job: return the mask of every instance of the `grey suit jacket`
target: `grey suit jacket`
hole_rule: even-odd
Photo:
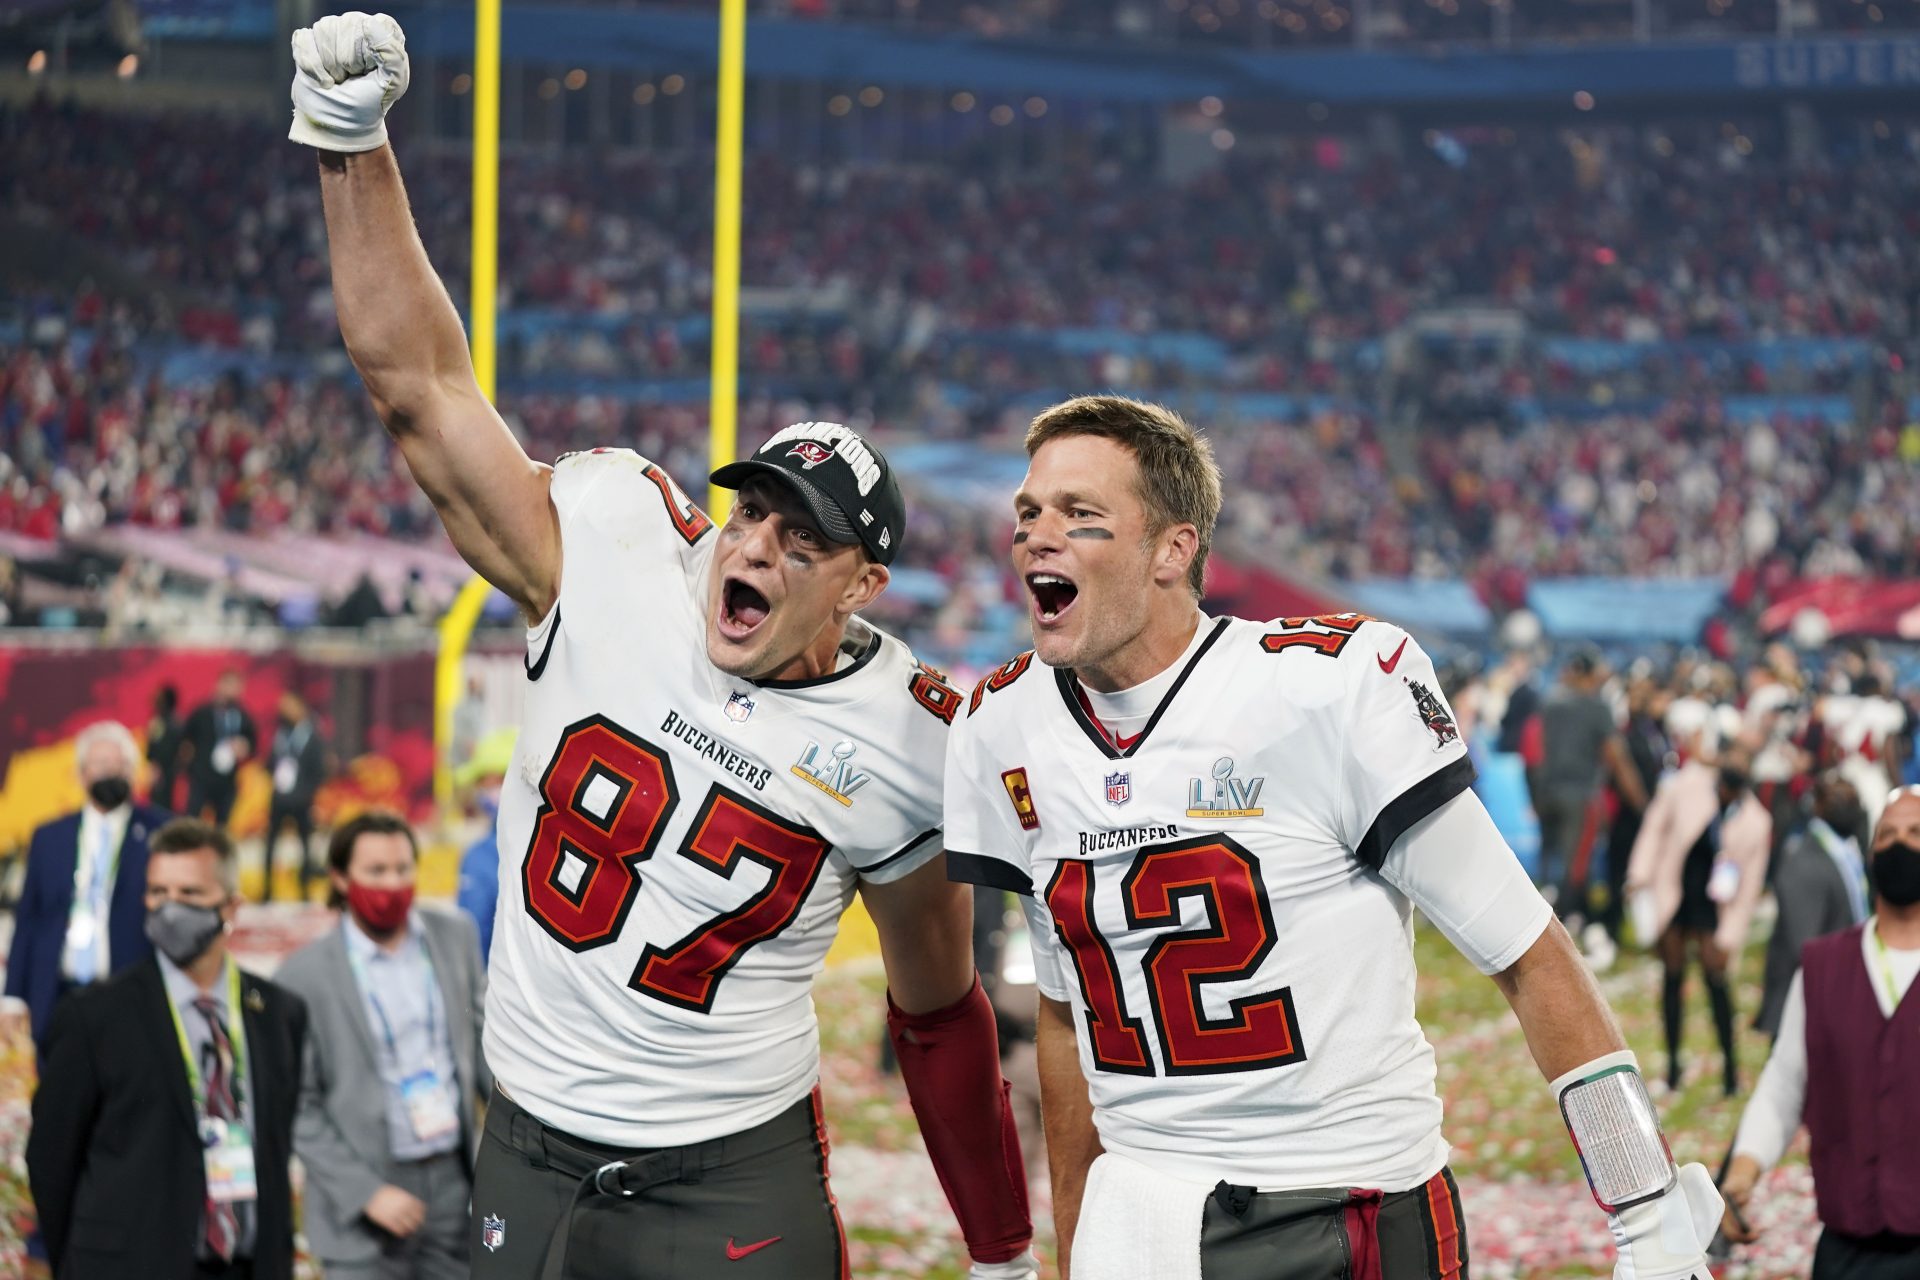
[[[386,1088],[380,1074],[373,1033],[339,927],[290,955],[273,980],[303,997],[309,1009],[309,1026],[294,1135],[295,1149],[307,1173],[304,1224],[313,1252],[325,1262],[369,1262],[379,1254],[384,1235],[361,1215],[366,1202],[389,1178],[391,1155]],[[470,1165],[479,1138],[474,1105],[490,1091],[492,1081],[480,1053],[485,981],[475,926],[465,916],[419,906],[415,913],[446,1007],[458,1081],[464,1141],[460,1152]]]
[[[1812,833],[1802,830],[1786,842],[1775,875],[1775,893],[1779,911],[1766,954],[1762,1003],[1754,1021],[1755,1028],[1770,1036],[1777,1034],[1792,978],[1800,966],[1801,951],[1806,942],[1855,924],[1843,874]]]

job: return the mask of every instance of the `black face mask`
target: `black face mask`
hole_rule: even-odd
[[[1824,819],[1830,828],[1841,837],[1856,837],[1864,824],[1864,809],[1855,803],[1834,806],[1824,815]]]
[[[1920,850],[1909,844],[1899,843],[1881,849],[1874,854],[1871,863],[1871,876],[1876,894],[1888,904],[1897,907],[1908,907],[1920,901]]]
[[[131,795],[131,784],[127,778],[119,776],[98,778],[90,783],[87,790],[90,799],[100,810],[109,811],[116,809],[127,802]]]

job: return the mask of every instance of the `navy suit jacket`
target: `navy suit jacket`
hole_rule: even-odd
[[[78,811],[42,825],[33,832],[5,980],[5,994],[22,998],[29,1007],[34,1041],[41,1044],[62,986],[61,963],[73,900],[81,817]],[[135,803],[128,821],[109,901],[108,930],[109,962],[116,973],[152,956],[153,949],[144,932],[144,900],[149,837],[173,815],[164,810]]]

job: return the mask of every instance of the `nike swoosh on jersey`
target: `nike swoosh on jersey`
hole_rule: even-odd
[[[1400,644],[1389,658],[1376,654],[1376,658],[1381,670],[1385,673],[1390,674],[1394,671],[1407,644],[1408,638],[1404,636]]]
[[[745,1246],[737,1246],[733,1238],[729,1237],[726,1246],[726,1255],[729,1260],[740,1260],[756,1252],[780,1241],[782,1237],[776,1236]]]

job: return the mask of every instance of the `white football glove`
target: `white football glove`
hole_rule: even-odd
[[[973,1261],[967,1274],[967,1280],[1038,1280],[1039,1274],[1038,1262],[1030,1251],[1012,1260],[999,1263],[989,1263]]]
[[[390,15],[351,12],[319,19],[312,27],[299,29],[292,36],[292,54],[296,69],[291,88],[293,118],[288,137],[293,141],[329,151],[350,153],[372,151],[388,141],[384,115],[409,86],[410,72],[403,31]]]
[[[1607,1220],[1618,1250],[1613,1280],[1713,1280],[1705,1253],[1721,1220],[1724,1203],[1709,1171],[1700,1163],[1691,1163],[1679,1169],[1677,1183],[1660,1198],[1632,1206]]]

